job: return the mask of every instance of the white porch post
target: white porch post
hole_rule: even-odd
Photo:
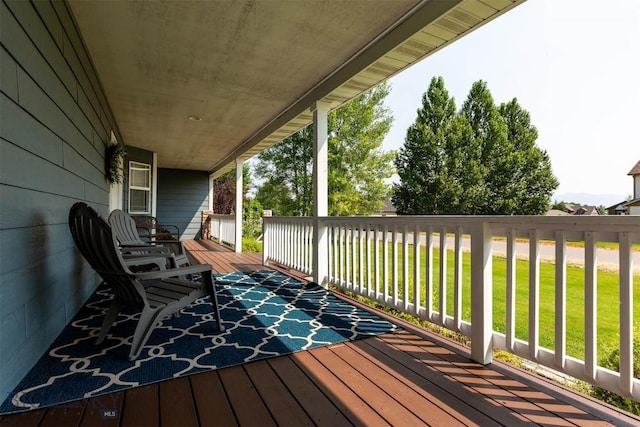
[[[492,362],[492,332],[493,328],[492,321],[492,238],[488,223],[482,221],[473,227],[471,238],[471,351],[471,359],[482,364],[488,364]]]
[[[158,156],[156,152],[153,152],[152,163],[152,187],[151,198],[152,196],[151,205],[151,215],[155,217],[157,214],[157,162]]]
[[[235,226],[235,253],[242,253],[242,236],[243,202],[243,160],[239,158],[236,161],[236,181]]]
[[[213,174],[209,174],[208,185],[208,205],[207,209],[211,211],[213,211],[213,205],[214,185],[214,181]]]
[[[311,108],[313,114],[314,136],[314,148],[313,189],[314,193],[313,210],[313,256],[312,260],[313,280],[321,286],[326,286],[328,281],[328,235],[326,226],[319,219],[328,215],[328,182],[327,178],[328,166],[328,114],[330,103],[318,101]]]

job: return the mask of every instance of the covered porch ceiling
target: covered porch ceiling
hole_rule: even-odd
[[[335,108],[519,4],[525,0],[298,0],[126,1],[89,2],[82,0],[67,0],[98,74],[124,143],[158,153],[158,167],[210,171],[216,176],[233,167],[235,158],[248,159],[310,123],[312,119],[310,108],[316,100],[328,101]]]

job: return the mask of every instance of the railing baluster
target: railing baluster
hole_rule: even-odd
[[[291,223],[292,241],[292,252],[293,268],[298,270],[299,260],[299,251],[298,253],[299,245],[299,227],[293,222]]]
[[[414,285],[414,312],[417,317],[420,313],[421,299],[421,274],[420,267],[421,245],[420,241],[421,239],[420,227],[417,223],[414,230],[413,246],[414,244],[414,265],[413,269]]]
[[[425,276],[426,274],[425,281],[426,295],[425,299],[426,309],[426,316],[427,320],[432,321],[433,309],[433,233],[432,226],[428,225],[426,232],[426,237]]]
[[[351,238],[352,244],[351,248],[352,270],[351,274],[352,280],[352,288],[355,292],[357,290],[356,286],[358,281],[357,276],[357,233],[353,225],[350,226],[351,234]]]
[[[439,237],[440,241],[440,246],[439,281],[439,311],[440,323],[442,326],[446,326],[447,286],[447,231],[445,227],[441,228]]]
[[[586,377],[595,380],[597,365],[597,281],[597,257],[595,243],[595,237],[593,232],[586,232],[585,235],[585,373]]]
[[[393,230],[392,239],[392,303],[393,303],[392,307],[397,308],[398,306],[398,232],[396,227],[394,226]]]
[[[371,224],[367,224],[366,227],[366,277],[367,275],[366,284],[366,292],[367,296],[371,295],[372,280],[371,279],[371,249],[372,251],[371,242]]]
[[[360,222],[358,232],[358,268],[359,272],[358,283],[358,292],[362,293],[363,288],[365,283],[364,270],[364,260],[363,237],[363,224]]]
[[[509,350],[513,350],[514,347],[515,333],[516,281],[516,264],[517,260],[516,237],[516,230],[510,230],[507,234],[507,254],[506,261],[507,265],[506,288],[506,323],[505,327],[506,337],[506,345]]]
[[[312,273],[313,255],[311,249],[313,246],[313,229],[310,223],[307,223],[306,229],[307,247],[306,259],[307,265],[308,273]],[[331,264],[331,259],[328,260]],[[330,264],[330,268],[332,265]]]
[[[387,303],[388,285],[389,285],[388,280],[388,267],[389,263],[388,258],[388,246],[387,242],[388,238],[388,229],[385,223],[383,230],[383,263],[382,267],[383,269],[383,273],[382,293],[381,298],[382,296],[382,302]]]
[[[555,234],[555,363],[558,368],[564,369],[566,356],[566,302],[567,298],[566,281],[566,231],[556,231]]]
[[[539,252],[539,239],[536,229],[529,231],[529,355],[532,361],[538,361],[539,331],[539,263],[540,259]]]
[[[408,228],[405,223],[403,230],[403,252],[402,267],[403,275],[402,279],[403,293],[403,307],[406,312],[409,306],[409,245]]]
[[[345,225],[344,230],[345,234],[344,238],[345,246],[345,270],[346,276],[347,288],[353,289],[351,279],[351,235],[353,232],[350,225]]]
[[[456,331],[460,331],[462,322],[462,264],[463,260],[462,243],[462,227],[456,227],[454,248],[455,252],[454,263],[454,326]]]
[[[339,228],[339,238],[340,260],[340,282],[341,286],[346,286],[345,268],[344,267],[346,262],[345,249],[344,235],[345,231],[343,224],[338,224]]]
[[[380,289],[380,238],[379,227],[377,224],[374,229],[374,299],[378,300]]]
[[[290,224],[291,235],[292,249],[291,257],[292,263],[292,268],[297,269],[299,264],[298,257],[299,253],[298,255],[299,234],[298,235],[299,227],[292,221]]]

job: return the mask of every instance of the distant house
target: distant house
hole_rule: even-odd
[[[562,210],[556,209],[551,209],[545,214],[548,216],[565,216],[570,214]]]
[[[568,215],[599,215],[599,213],[596,206],[585,205],[585,206],[576,205],[567,203],[565,206],[565,210]]]
[[[633,193],[632,200],[624,202],[624,204],[628,209],[628,215],[640,215],[640,161],[638,161],[632,169],[627,174],[633,178]]]
[[[573,215],[599,215],[599,213],[596,206],[578,206],[572,214]]]
[[[620,202],[606,208],[607,214],[610,215],[628,215],[629,208],[624,204],[627,202]]]
[[[638,161],[632,169],[627,174],[633,178],[633,193],[632,199],[619,202],[607,208],[608,215],[640,215],[640,161]]]
[[[372,214],[372,216],[395,216],[397,215],[397,211],[391,200],[392,199],[387,199],[381,211],[377,213]]]

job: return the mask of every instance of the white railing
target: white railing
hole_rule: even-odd
[[[319,219],[319,224],[328,230],[328,274],[324,281],[470,337],[472,359],[488,364],[496,347],[542,365],[640,401],[640,380],[633,376],[634,279],[636,290],[640,287],[640,253],[632,250],[632,245],[640,244],[640,217],[626,216],[576,217],[547,217],[539,216],[487,217],[406,216],[400,217],[327,217]],[[313,222],[311,218],[264,218],[264,261],[272,261],[311,274]],[[620,371],[614,372],[597,365],[605,350],[598,346],[598,331],[606,322],[619,337]],[[616,274],[616,289],[598,289],[599,271],[602,267]],[[598,312],[598,300],[612,296],[620,303],[617,313]],[[569,318],[567,304],[578,304],[582,307],[580,319]],[[568,337],[570,343],[583,339],[584,344],[579,352],[567,350]],[[597,249],[597,242],[615,242],[619,248],[613,250]],[[584,242],[582,250],[566,243],[572,241]],[[541,273],[541,262],[551,262],[554,266],[544,265]],[[577,287],[575,274],[580,274]]]
[[[235,215],[230,215],[212,214],[210,217],[210,232],[211,238],[221,243],[229,245],[233,247],[235,246]]]
[[[269,261],[275,262],[286,267],[308,274],[312,273],[312,238],[313,226],[312,219],[307,217],[263,217],[263,260],[265,264]]]

